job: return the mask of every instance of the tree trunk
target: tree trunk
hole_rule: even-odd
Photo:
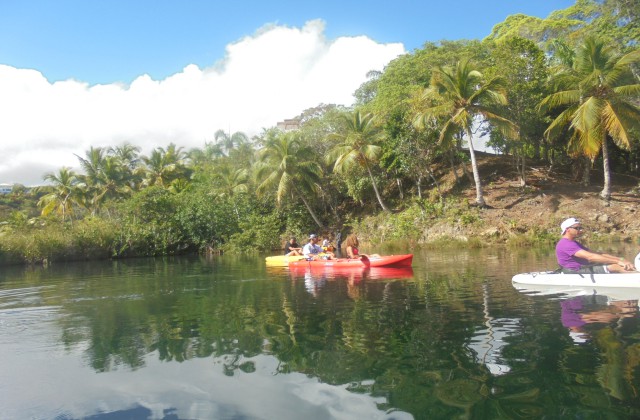
[[[526,184],[526,179],[525,162],[526,156],[525,158],[524,154],[521,156],[516,156],[517,162],[517,168],[520,180],[520,186],[525,188]]]
[[[470,174],[466,167],[466,164],[463,162],[460,163],[462,170],[463,174],[469,181],[470,182],[474,182],[474,175]]]
[[[442,193],[438,182],[433,173],[430,169],[427,168],[427,171],[430,177],[433,181],[436,187],[439,197],[442,198]]]
[[[611,181],[610,166],[607,139],[605,138],[602,145],[603,167],[604,185],[603,189],[600,194],[601,197],[606,200],[609,201],[611,197]]]
[[[317,216],[311,207],[306,199],[303,194],[298,193],[306,207],[308,211],[318,226],[318,227],[322,229],[323,227],[322,223],[319,220]]]
[[[389,212],[390,210],[388,209],[383,201],[381,196],[378,190],[378,188],[372,173],[368,164],[366,164],[366,168],[370,177],[377,199],[378,199],[379,203],[384,211]]]
[[[454,175],[455,179],[455,184],[456,186],[459,182],[459,179],[455,165],[453,157],[453,150],[450,149],[448,154],[449,160],[451,167],[451,169]]]
[[[583,158],[584,165],[583,163],[583,173],[582,182],[583,186],[589,186],[590,184],[590,175],[591,165],[592,163],[590,159],[586,157]]]
[[[471,131],[467,129],[467,133],[469,137],[468,141],[469,147],[469,151],[471,159],[473,174],[476,190],[476,203],[481,207],[485,207],[486,205],[483,195],[481,180],[479,174],[478,166],[476,160],[473,144]]]

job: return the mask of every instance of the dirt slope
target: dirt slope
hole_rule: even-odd
[[[517,234],[538,232],[559,233],[559,226],[562,220],[569,217],[577,217],[582,219],[592,238],[614,236],[618,240],[635,240],[640,238],[640,178],[618,174],[612,174],[613,190],[612,199],[607,203],[598,196],[602,188],[601,169],[592,171],[591,186],[585,186],[573,179],[568,171],[550,171],[548,167],[540,166],[527,167],[527,187],[521,187],[515,169],[505,158],[482,154],[480,158],[480,174],[484,184],[485,199],[489,207],[478,211],[479,223],[448,225],[437,223],[424,234],[427,241],[444,235],[462,238],[481,237],[498,241],[503,241]],[[475,203],[475,189],[473,183],[465,184],[462,193],[470,203]]]

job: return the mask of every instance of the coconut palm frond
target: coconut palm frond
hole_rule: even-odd
[[[579,89],[570,90],[557,92],[553,94],[549,95],[542,100],[538,106],[539,112],[546,113],[553,109],[563,106],[573,104],[579,102],[581,97],[581,93]]]
[[[571,123],[571,126],[576,129],[585,132],[594,129],[600,124],[602,111],[607,102],[603,100],[595,97],[590,97],[585,102],[580,105],[574,113]]]
[[[626,103],[607,103],[606,107],[602,111],[604,128],[614,141],[618,147],[629,150],[631,146],[631,139],[629,131],[632,128],[640,129],[640,110],[632,104]]]
[[[635,84],[631,85],[626,85],[614,87],[612,90],[616,95],[625,96],[632,98],[636,98],[640,96],[640,84]]]
[[[579,106],[575,105],[562,112],[562,113],[555,118],[545,131],[544,136],[550,140],[558,138],[561,133],[570,125],[573,115],[578,107]]]

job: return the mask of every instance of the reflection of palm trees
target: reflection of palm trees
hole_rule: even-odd
[[[503,347],[507,344],[505,340],[508,336],[516,334],[520,326],[520,320],[516,318],[505,318],[495,319],[490,315],[489,306],[489,295],[488,286],[485,282],[483,285],[483,310],[486,329],[477,330],[474,338],[469,346],[475,353],[477,361],[486,366],[493,375],[497,376],[505,374],[511,370],[510,366],[503,363],[501,354]]]

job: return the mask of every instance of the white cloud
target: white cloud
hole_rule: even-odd
[[[116,84],[90,86],[86,83],[73,80],[51,83],[38,71],[0,65],[0,143],[4,152],[0,155],[0,182],[18,182],[28,185],[39,184],[45,172],[65,166],[78,166],[74,153],[81,155],[92,146],[116,146],[126,141],[141,147],[144,153],[172,142],[186,149],[203,146],[218,129],[246,132],[250,136],[321,103],[352,105],[354,92],[366,78],[366,73],[371,70],[382,70],[387,63],[405,51],[401,44],[379,44],[364,36],[327,40],[324,36],[324,23],[319,20],[309,21],[302,29],[268,24],[255,33],[227,46],[225,59],[210,68],[201,69],[194,65],[188,65],[179,73],[158,81],[142,74],[128,86]]]

